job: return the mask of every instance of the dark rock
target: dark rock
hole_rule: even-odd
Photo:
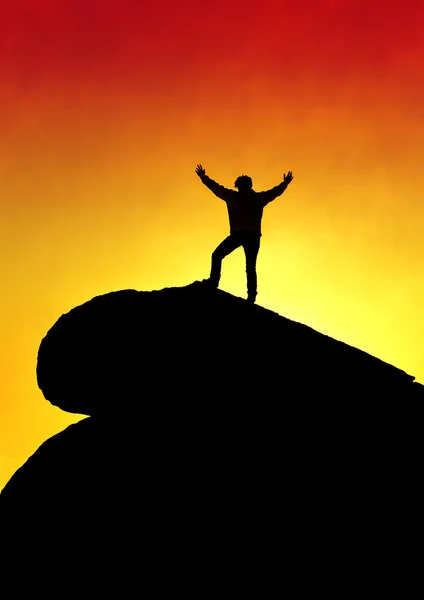
[[[311,547],[319,564],[323,540],[334,539],[335,548],[344,547],[342,541],[369,535],[370,529],[383,541],[388,540],[387,523],[390,519],[390,540],[399,535],[393,513],[407,502],[410,509],[422,495],[417,474],[420,467],[423,388],[402,370],[270,311],[197,282],[186,287],[150,292],[126,290],[97,297],[61,316],[40,344],[37,369],[38,384],[48,400],[66,411],[91,415],[47,440],[12,477],[0,496],[0,526],[5,574],[33,565],[87,590],[87,585],[104,594],[117,585],[123,596],[125,586],[148,585],[167,592],[184,589],[199,597],[198,590],[219,584],[229,570],[236,580],[238,571],[265,568],[280,574],[280,546],[291,556]],[[14,578],[15,596],[28,584],[34,592],[33,578]],[[332,556],[333,569],[339,557]]]
[[[213,398],[213,404],[229,395],[242,402],[277,394],[280,400],[302,396],[307,392],[317,397],[321,394],[345,397],[347,392],[354,390],[364,396],[389,389],[398,394],[409,394],[414,377],[363,352],[258,306],[252,306],[242,299],[197,282],[188,286],[149,292],[124,290],[97,297],[61,316],[42,341],[39,349],[37,371],[38,384],[47,400],[66,411],[88,415],[142,412],[157,407],[163,400],[172,398],[176,405],[204,397]]]

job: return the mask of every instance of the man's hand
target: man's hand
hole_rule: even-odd
[[[292,181],[293,177],[291,170],[290,172],[289,170],[287,174],[288,175],[284,174],[283,179],[283,181],[287,184],[288,184]]]
[[[195,170],[195,171],[199,177],[201,177],[205,175],[205,170],[202,166],[201,164],[198,164]]]

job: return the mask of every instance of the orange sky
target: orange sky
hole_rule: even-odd
[[[256,190],[279,184],[283,173],[292,169],[295,179],[285,194],[264,210],[262,247],[258,258],[259,304],[381,358],[424,382],[424,360],[422,355],[424,288],[423,208],[424,172],[422,168],[423,110],[424,4],[415,0],[261,0],[216,0],[212,3],[168,0],[22,0],[0,7],[1,220],[0,235],[2,293],[1,306],[0,488],[43,440],[79,418],[67,415],[45,402],[35,380],[36,353],[42,337],[61,314],[97,295],[126,287],[145,290],[184,285],[208,275],[211,251],[229,233],[225,205],[202,186],[193,169],[200,161],[209,175],[230,188],[240,173],[251,174]],[[221,288],[245,298],[245,277],[242,250],[224,260]]]

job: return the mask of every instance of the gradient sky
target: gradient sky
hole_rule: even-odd
[[[0,97],[1,201],[0,236],[2,293],[0,303],[0,488],[45,439],[81,417],[66,415],[44,400],[35,380],[36,355],[41,339],[61,314],[99,294],[126,288],[146,290],[185,285],[208,276],[212,249],[229,233],[225,205],[203,186],[193,170],[201,162],[209,175],[229,188],[240,173],[250,174],[258,191],[279,184],[285,171],[292,170],[295,178],[285,194],[264,210],[262,247],[258,258],[259,304],[378,357],[402,369],[424,384],[424,360],[420,346],[424,335],[423,137],[424,131],[424,3],[414,0],[215,0],[211,2],[160,0],[24,0],[0,3]],[[242,249],[225,259],[221,284],[222,289],[245,298],[245,278]]]

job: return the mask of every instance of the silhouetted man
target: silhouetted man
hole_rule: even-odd
[[[278,185],[267,191],[257,192],[253,188],[252,179],[246,175],[239,176],[233,185],[238,191],[226,188],[216,182],[206,175],[204,168],[200,164],[194,169],[202,181],[215,195],[226,202],[228,211],[230,227],[230,235],[221,242],[212,254],[210,277],[206,281],[214,287],[218,287],[221,274],[221,266],[223,258],[240,246],[244,249],[246,260],[247,289],[248,301],[254,304],[257,294],[257,285],[256,262],[260,244],[262,215],[264,206],[282,194],[294,177],[291,171],[283,175],[283,181]]]

